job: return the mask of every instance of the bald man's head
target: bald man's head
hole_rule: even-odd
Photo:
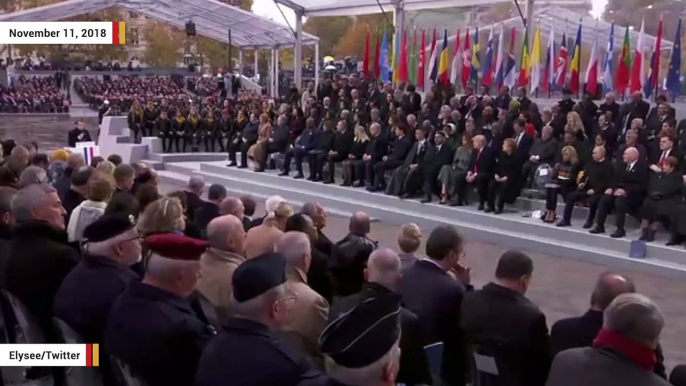
[[[634,293],[636,289],[632,280],[619,274],[607,271],[601,274],[596,284],[591,297],[591,305],[593,309],[600,311],[604,311],[615,298],[624,293]]]
[[[366,275],[368,282],[380,284],[389,289],[394,290],[401,276],[400,274],[401,266],[400,258],[396,252],[388,248],[380,248],[371,253],[367,264]]]
[[[371,222],[370,218],[366,213],[362,212],[357,212],[350,218],[349,231],[353,234],[359,236],[366,236],[370,231],[370,222]]]
[[[243,203],[241,199],[237,197],[227,197],[220,203],[219,207],[220,215],[232,215],[240,219],[244,217],[245,208]]]
[[[634,147],[628,147],[624,152],[623,156],[624,162],[628,164],[637,161],[639,157],[639,151]]]
[[[222,251],[226,251],[242,255],[245,250],[245,240],[246,234],[244,230],[242,220],[232,215],[223,215],[212,220],[207,227],[207,236],[210,243],[211,247]]]

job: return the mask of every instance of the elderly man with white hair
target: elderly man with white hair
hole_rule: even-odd
[[[329,305],[326,300],[311,288],[308,284],[307,275],[311,262],[311,243],[309,237],[301,232],[294,231],[285,233],[277,243],[276,248],[277,253],[281,253],[286,261],[286,284],[289,290],[298,295],[290,309],[290,314],[284,329],[297,347],[305,354],[313,358],[318,366],[323,369],[324,362],[318,347],[318,338],[326,324],[329,312]]]
[[[250,228],[256,227],[263,224],[265,218],[267,217],[269,213],[275,211],[277,207],[281,204],[286,201],[284,198],[278,195],[274,195],[267,198],[265,202],[265,214],[263,217],[252,220]]]
[[[643,294],[625,293],[615,298],[605,310],[603,327],[596,338],[592,348],[577,348],[563,351],[557,355],[552,365],[546,386],[574,386],[578,385],[591,386],[621,385],[626,386],[668,386],[669,382],[652,373],[656,360],[654,351],[658,344],[660,335],[664,325],[664,319],[657,305]]]
[[[40,167],[36,166],[30,166],[23,170],[19,178],[19,187],[25,187],[34,184],[46,184],[48,181],[47,175],[44,169]]]
[[[51,332],[53,311],[52,306],[54,297],[65,276],[76,266],[80,259],[79,251],[67,244],[67,237],[64,220],[65,211],[56,190],[51,186],[44,184],[34,184],[21,189],[12,201],[12,215],[16,221],[13,238],[9,244],[10,254],[6,258],[3,276],[3,288],[19,298],[38,319],[45,331]],[[48,336],[49,341],[55,337]]]
[[[402,278],[401,271],[401,260],[397,253],[387,248],[379,248],[370,254],[365,273],[366,282],[359,293],[338,299],[333,305],[330,315],[330,322],[353,309],[360,304],[374,298],[381,297],[395,292],[397,285]],[[400,311],[400,324],[403,332],[399,344],[401,350],[400,363],[400,371],[396,379],[397,383],[409,385],[432,384],[432,380],[420,336],[421,335],[418,317],[403,306]]]
[[[205,188],[205,182],[202,176],[193,176],[189,179],[187,188],[184,192],[186,195],[186,201],[187,205],[186,212],[189,220],[195,220],[195,212],[204,202],[201,197]]]

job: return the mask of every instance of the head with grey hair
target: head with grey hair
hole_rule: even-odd
[[[318,230],[325,228],[327,221],[327,214],[325,210],[322,205],[317,202],[309,202],[304,204],[300,212],[310,217]]]
[[[664,325],[664,319],[657,305],[650,299],[644,295],[633,293],[627,293],[617,296],[606,309],[604,313],[604,323],[603,328],[613,332],[618,333],[630,340],[654,349],[657,347],[660,335]]]
[[[276,244],[276,252],[283,254],[288,266],[300,269],[302,272],[307,273],[309,269],[311,261],[311,244],[310,240],[306,234],[298,231],[291,231],[283,234]]]
[[[64,216],[66,214],[56,190],[52,187],[46,184],[33,184],[21,189],[17,194],[12,202],[12,214],[17,222],[40,221],[46,222],[51,225],[59,229],[65,229]]]
[[[401,273],[401,262],[397,253],[389,248],[380,248],[372,252],[370,255],[365,272],[366,278],[368,282],[379,284],[393,291],[402,277]]]
[[[242,220],[232,215],[223,215],[212,220],[207,227],[207,235],[211,248],[223,251],[234,253],[240,255],[244,255],[245,251],[245,245],[246,233],[243,227]]]
[[[205,185],[205,184],[204,180],[202,176],[193,176],[189,179],[188,184],[188,190],[193,193],[197,195],[201,195],[204,189]]]
[[[12,202],[18,190],[8,187],[0,187],[0,227],[4,226],[8,226],[14,223],[11,208]]]
[[[19,186],[24,187],[35,184],[44,184],[48,182],[47,174],[44,169],[36,166],[30,166],[25,169],[22,172],[19,179]]]

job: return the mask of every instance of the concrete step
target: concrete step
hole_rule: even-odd
[[[373,217],[385,222],[398,225],[409,222],[415,222],[424,227],[431,228],[443,223],[450,223],[458,226],[471,238],[538,252],[582,260],[624,269],[631,269],[650,272],[672,277],[686,277],[686,252],[682,249],[661,245],[665,240],[659,240],[648,245],[646,259],[627,258],[631,240],[639,235],[632,234],[626,239],[614,240],[605,235],[593,235],[579,228],[559,228],[543,223],[539,220],[523,217],[518,213],[508,213],[498,216],[477,211],[474,207],[451,208],[434,204],[422,204],[413,200],[405,200],[356,189],[279,177],[272,173],[256,173],[246,170],[225,167],[218,163],[190,162],[186,163],[165,164],[166,171],[159,173],[174,173],[185,176],[184,183],[190,175],[202,175],[208,183],[221,183],[229,190],[264,197],[277,193],[290,201],[296,202],[319,201],[328,209],[348,213],[363,210]]]
[[[164,170],[164,168],[165,164],[163,162],[154,160],[146,159],[142,159],[137,162],[144,163],[154,170]]]
[[[166,163],[175,162],[173,163],[182,162],[201,162],[220,161],[224,161],[224,167],[228,162],[228,156],[224,153],[159,153],[151,152],[149,155],[149,159]]]

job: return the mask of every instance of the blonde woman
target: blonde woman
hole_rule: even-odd
[[[399,255],[401,262],[401,270],[407,268],[413,265],[419,258],[415,254],[421,245],[422,239],[421,231],[417,224],[413,223],[401,225],[398,237],[398,245],[401,251]]]
[[[582,119],[578,113],[574,111],[567,114],[567,122],[565,130],[570,130],[574,132],[579,140],[583,141],[585,137],[585,130]]]
[[[293,214],[293,210],[290,204],[283,201],[276,205],[273,211],[269,212],[265,218],[262,224],[249,230],[246,237],[246,244],[245,248],[246,258],[252,258],[267,252],[273,251],[276,243],[283,233],[287,219]]]
[[[109,176],[113,176],[114,175],[114,171],[116,167],[112,162],[105,160],[106,161],[101,161],[96,167],[96,171],[97,171],[104,174]]]
[[[104,214],[106,207],[114,192],[114,182],[111,176],[97,172],[97,175],[88,182],[88,192],[87,199],[77,206],[73,211],[68,223],[67,230],[68,238],[70,242],[78,242],[83,241],[83,234],[86,227],[94,222]]]
[[[553,223],[556,218],[557,198],[558,194],[562,195],[564,201],[566,202],[567,196],[576,190],[577,186],[577,177],[581,169],[581,164],[576,149],[572,146],[565,146],[561,151],[561,162],[554,165],[553,170],[553,183],[546,187],[546,212],[542,220],[547,223]]]
[[[173,233],[182,234],[186,226],[186,222],[183,205],[179,199],[175,197],[164,197],[155,201],[147,206],[139,218],[138,227],[139,232],[145,236],[160,233]]]
[[[363,126],[355,126],[354,135],[354,142],[350,152],[348,158],[342,162],[343,166],[343,180],[342,186],[351,186],[353,181],[355,181],[354,170],[353,163],[358,160],[361,160],[366,151],[367,146],[370,140]]]

